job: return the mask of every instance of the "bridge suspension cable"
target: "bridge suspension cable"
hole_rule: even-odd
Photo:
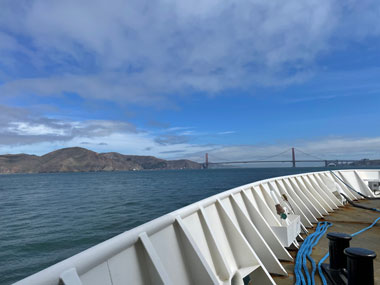
[[[318,156],[311,154],[305,152],[297,148],[295,148],[295,150],[300,152],[306,155],[319,160],[324,160],[324,159]]]
[[[249,160],[241,161],[227,161],[220,159],[221,161],[216,162],[214,161],[209,162],[208,158],[208,154],[206,152],[204,167],[208,168],[209,165],[228,164],[242,164],[263,163],[269,163],[267,162],[276,163],[292,163],[293,167],[296,167],[296,162],[311,163],[324,163],[326,168],[329,162],[333,161],[330,159],[322,158],[317,155],[307,153],[297,148],[290,148],[276,154],[269,156]],[[278,158],[273,161],[273,158],[284,154],[288,152],[290,149],[291,151],[292,157],[288,159],[282,159]],[[295,159],[295,151],[299,152],[312,158],[313,159]],[[339,159],[341,160],[333,160],[337,163],[339,162],[343,163],[354,162],[359,160],[354,160],[348,159],[350,160]],[[213,154],[211,158],[216,158]]]
[[[217,160],[218,161],[222,161],[226,159],[224,159],[214,155],[213,153],[209,153],[209,160],[212,161]]]
[[[281,152],[274,155],[273,155],[266,157],[260,159],[262,160],[267,160],[272,158],[275,157],[279,156],[288,152],[292,149],[290,148],[287,149]]]
[[[275,157],[282,155],[290,151],[292,149],[290,148],[289,148],[285,150],[280,152],[273,155],[263,157],[257,156],[250,160],[258,160],[263,161],[268,160]],[[219,157],[218,157],[211,153],[210,155],[209,153],[209,162],[212,163],[221,163],[226,160]],[[219,162],[214,161],[214,159],[218,161]]]

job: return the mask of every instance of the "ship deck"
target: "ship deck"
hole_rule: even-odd
[[[328,232],[339,232],[351,234],[356,232],[370,225],[376,218],[380,217],[380,214],[373,211],[357,208],[347,205],[319,220],[332,222],[333,226],[328,229]],[[374,251],[377,253],[377,257],[374,261],[375,284],[380,284],[380,221],[374,227],[353,238],[350,243],[350,247],[360,247],[369,249]],[[277,284],[282,285],[295,283],[294,268],[294,262],[281,262],[289,274],[287,277],[281,276],[272,276]],[[328,252],[328,240],[325,235],[314,248],[311,257],[318,263],[321,258]],[[366,206],[380,208],[380,200],[363,200],[355,202]],[[318,274],[316,274],[316,284],[322,284],[321,280]],[[295,259],[297,252],[296,250],[290,252],[294,259]],[[313,233],[315,228],[309,229],[309,233]],[[328,259],[324,262],[329,263]],[[310,267],[310,263],[308,263],[309,269]]]

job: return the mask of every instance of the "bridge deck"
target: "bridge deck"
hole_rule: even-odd
[[[372,211],[356,208],[351,206],[347,206],[319,220],[331,221],[334,225],[328,229],[328,232],[341,232],[350,234],[354,233],[371,224],[380,214]],[[379,240],[380,236],[380,222],[371,229],[353,238],[350,244],[353,247],[363,247],[375,251],[378,256],[374,261],[375,279],[375,284],[380,284],[380,244]],[[281,262],[289,274],[289,277],[273,276],[276,283],[280,285],[289,284],[294,284],[295,280],[293,272],[294,272],[294,262]],[[324,236],[313,250],[312,255],[313,259],[317,262],[328,252],[328,239]],[[380,208],[380,200],[371,200],[373,201],[363,200],[358,203],[368,206]],[[318,274],[316,276],[316,284],[322,284]],[[297,251],[291,251],[292,256],[295,258]],[[312,233],[313,229],[308,231]],[[329,262],[327,258],[326,262]]]

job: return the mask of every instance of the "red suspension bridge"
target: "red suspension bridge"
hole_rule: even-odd
[[[282,152],[265,158],[253,160],[237,161],[226,161],[210,162],[208,153],[205,154],[204,168],[208,168],[213,165],[218,165],[241,164],[245,164],[266,163],[291,163],[292,167],[296,167],[296,163],[323,163],[325,167],[332,165],[347,164],[360,161],[361,160],[349,159],[338,159],[330,160],[317,157],[319,156],[312,155],[293,147],[290,149],[288,149]],[[291,150],[291,159],[281,159],[273,160],[273,158],[283,155]],[[296,159],[296,150],[306,156],[311,157],[311,159]]]

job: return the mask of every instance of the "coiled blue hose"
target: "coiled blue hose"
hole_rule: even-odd
[[[323,285],[327,285],[327,282],[325,277],[322,271],[322,270],[321,266],[324,261],[328,258],[329,254],[328,252],[319,262],[318,265],[318,271],[322,281]],[[371,228],[379,221],[380,221],[380,217],[378,217],[370,226],[366,227],[359,231],[355,233],[351,234],[351,237],[353,237],[360,234],[365,231]],[[380,212],[379,210],[375,210],[378,212]]]
[[[315,278],[316,266],[315,262],[311,256],[311,253],[314,246],[319,242],[320,238],[324,235],[328,228],[332,226],[333,224],[329,222],[319,222],[315,232],[307,237],[304,241],[296,256],[295,268],[294,269],[296,280],[295,285],[301,285],[299,284],[305,285],[306,281],[304,276],[302,272],[302,267],[305,273],[308,285],[315,285]],[[322,263],[326,260],[329,255],[329,252],[318,262],[318,271],[322,281],[323,285],[327,285],[327,282],[321,268]],[[380,198],[376,198],[368,197],[356,190],[346,183],[332,171],[329,171],[337,178],[348,187],[363,197],[372,200],[376,200]],[[351,235],[353,237],[373,227],[380,219],[379,217],[369,226]],[[312,268],[312,272],[310,276],[307,266],[307,262],[306,258],[311,262]],[[373,211],[380,212],[380,210],[373,208],[367,208]],[[342,194],[346,198],[348,202],[350,200]]]
[[[311,285],[315,285],[314,277],[316,269],[316,265],[314,261],[311,257],[312,248],[318,243],[320,239],[326,232],[328,228],[332,226],[332,223],[328,222],[319,222],[316,229],[314,233],[307,236],[297,254],[296,258],[295,269],[294,269],[296,280],[296,285],[305,284]],[[307,266],[307,258],[311,262],[312,266],[312,273],[310,276]],[[307,281],[306,283],[305,277],[302,271],[302,268],[305,273]]]

